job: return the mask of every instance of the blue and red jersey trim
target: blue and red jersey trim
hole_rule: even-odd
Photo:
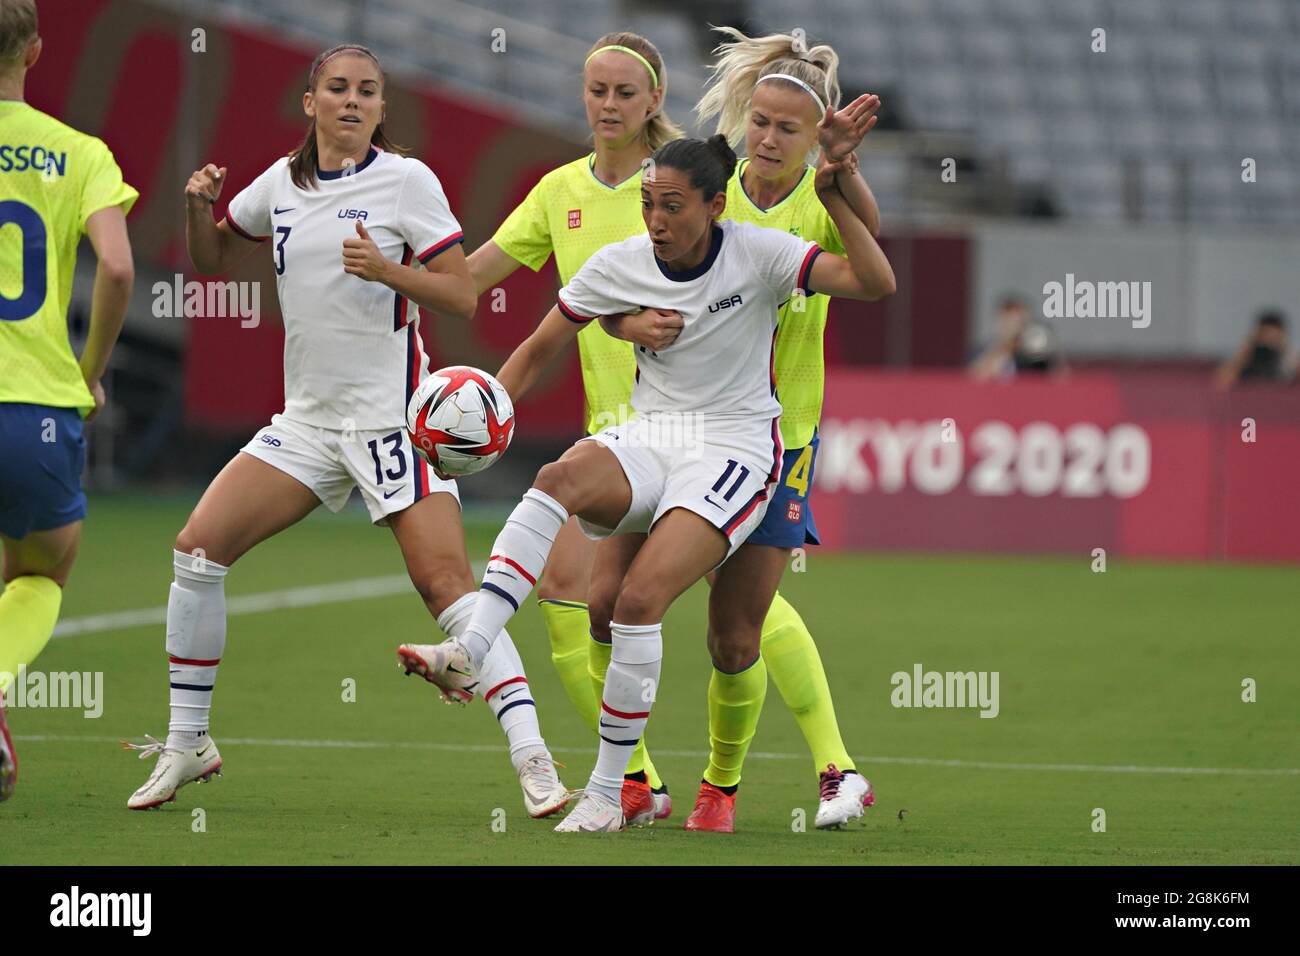
[[[814,294],[808,287],[812,266],[816,259],[823,251],[815,242],[808,250],[800,267],[798,275],[797,287],[805,296]]]
[[[565,317],[571,321],[580,324],[585,324],[593,320],[595,316],[583,316],[569,308],[561,299],[557,297],[557,306]]]
[[[426,265],[431,260],[457,243],[463,243],[464,239],[463,232],[459,231],[432,245],[423,252],[418,254],[417,258],[421,264]]]
[[[398,292],[394,292],[394,331],[399,331],[408,325],[409,300]],[[402,266],[409,266],[412,260],[412,251],[409,245],[403,244]]]
[[[228,209],[226,216],[226,221],[234,232],[238,235],[247,240],[255,242],[261,242],[269,240],[270,236],[257,236],[250,233],[244,229],[236,222]]]

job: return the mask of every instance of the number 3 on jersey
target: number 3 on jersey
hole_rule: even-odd
[[[809,481],[812,458],[812,444],[803,448],[801,453],[787,476],[786,484],[797,491],[801,498],[806,498],[808,494]]]
[[[276,260],[275,265],[275,270],[278,275],[283,275],[285,270],[285,253],[284,248],[290,233],[292,227],[284,226],[278,226],[275,230],[276,235],[280,236],[275,245]]]
[[[44,223],[34,208],[17,200],[0,201],[0,229],[11,224],[17,227],[21,236],[21,284],[17,297],[11,298],[0,291],[0,321],[18,321],[27,319],[39,311],[47,296],[47,231]]]

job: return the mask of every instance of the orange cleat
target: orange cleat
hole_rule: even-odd
[[[656,808],[651,789],[648,783],[625,778],[622,785],[621,798],[622,810],[628,827],[642,827],[652,825],[656,818],[655,814]]]
[[[694,808],[684,825],[685,830],[726,833],[734,833],[735,807],[735,794],[729,795],[706,781],[702,781]]]

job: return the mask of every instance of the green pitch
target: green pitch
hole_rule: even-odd
[[[431,685],[399,675],[393,650],[401,640],[433,639],[433,625],[414,592],[233,616],[214,701],[212,730],[225,760],[225,776],[210,785],[187,787],[160,812],[132,813],[124,803],[153,766],[119,750],[118,739],[166,736],[167,692],[162,625],[136,625],[55,638],[35,669],[103,672],[103,715],[92,720],[70,709],[10,709],[21,765],[19,790],[0,810],[0,862],[32,864],[654,864],[1300,864],[1300,572],[1288,567],[1136,563],[1112,560],[1106,574],[1091,573],[1090,559],[824,555],[813,548],[802,573],[787,573],[784,590],[819,639],[847,744],[878,791],[876,806],[844,832],[815,832],[816,782],[803,740],[773,687],[746,770],[734,837],[681,831],[704,765],[707,679],[702,585],[680,600],[666,621],[664,677],[647,739],[676,801],[674,815],[651,829],[612,836],[564,838],[527,817],[495,722],[481,701],[463,711],[440,704]],[[63,619],[165,605],[170,576],[170,547],[194,498],[100,497],[93,501],[82,553],[64,601]],[[320,513],[241,560],[228,579],[228,598],[403,573],[392,536],[351,511],[338,517]],[[510,625],[532,680],[544,730],[570,787],[584,784],[596,750],[554,676],[540,616],[531,604]],[[893,707],[891,674],[924,670],[999,672],[998,716],[986,720],[974,709]],[[483,561],[500,516],[488,516],[471,527],[471,559]],[[1255,680],[1257,701],[1242,702],[1244,678]]]

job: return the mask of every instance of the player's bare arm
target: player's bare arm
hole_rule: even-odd
[[[95,408],[86,418],[93,419],[103,407],[105,400],[101,379],[107,366],[110,354],[123,325],[134,279],[134,263],[124,214],[120,206],[112,206],[95,212],[86,221],[86,233],[96,253],[97,263],[88,336],[79,364],[85,381],[95,401]]]
[[[471,253],[467,260],[470,275],[473,280],[476,292],[480,295],[501,283],[519,268],[520,263],[501,249],[494,241],[488,240]]]
[[[832,162],[817,171],[816,187],[818,195],[838,229],[847,254],[847,258],[824,253],[814,261],[809,278],[809,286],[814,292],[861,300],[874,301],[895,293],[896,282],[892,268],[880,247],[865,225],[851,208],[836,185],[836,178],[841,166]]]
[[[380,282],[426,309],[466,320],[472,318],[477,304],[477,297],[463,251],[457,243],[429,261],[424,269],[416,269],[386,258],[358,219],[356,224],[357,236],[343,241],[343,267],[345,272],[368,281]]]
[[[187,251],[196,271],[204,276],[225,273],[251,255],[259,243],[240,236],[232,230],[227,220],[213,221],[212,209],[220,195],[226,179],[227,169],[209,163],[192,174],[185,188],[186,210],[186,235]]]
[[[543,370],[576,336],[581,326],[565,317],[558,307],[553,307],[533,333],[517,347],[501,368],[496,376],[514,402],[518,402],[532,387]]]

